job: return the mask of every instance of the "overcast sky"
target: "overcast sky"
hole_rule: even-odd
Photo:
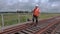
[[[9,11],[10,9],[10,11],[23,10],[31,10],[36,6],[34,5],[38,4],[42,12],[60,12],[60,0],[0,0],[0,11]]]

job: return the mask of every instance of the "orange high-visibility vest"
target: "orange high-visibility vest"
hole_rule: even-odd
[[[34,8],[33,15],[38,16],[39,16],[39,8],[36,8],[35,10]]]

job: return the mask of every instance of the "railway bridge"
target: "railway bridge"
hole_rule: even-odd
[[[35,23],[34,23],[30,21],[25,23],[12,25],[13,26],[4,27],[0,30],[0,34],[60,34],[60,16],[56,16],[54,17],[42,20],[39,20],[39,22],[37,26],[34,26]]]

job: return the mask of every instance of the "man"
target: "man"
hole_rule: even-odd
[[[39,9],[38,5],[36,5],[33,11],[33,20],[32,18],[33,22],[35,21],[36,22],[35,25],[35,27],[38,23],[38,19],[39,13]]]

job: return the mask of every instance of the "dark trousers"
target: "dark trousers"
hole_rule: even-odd
[[[32,18],[33,22],[35,21],[37,25],[38,23],[38,16],[33,15],[33,20]]]

